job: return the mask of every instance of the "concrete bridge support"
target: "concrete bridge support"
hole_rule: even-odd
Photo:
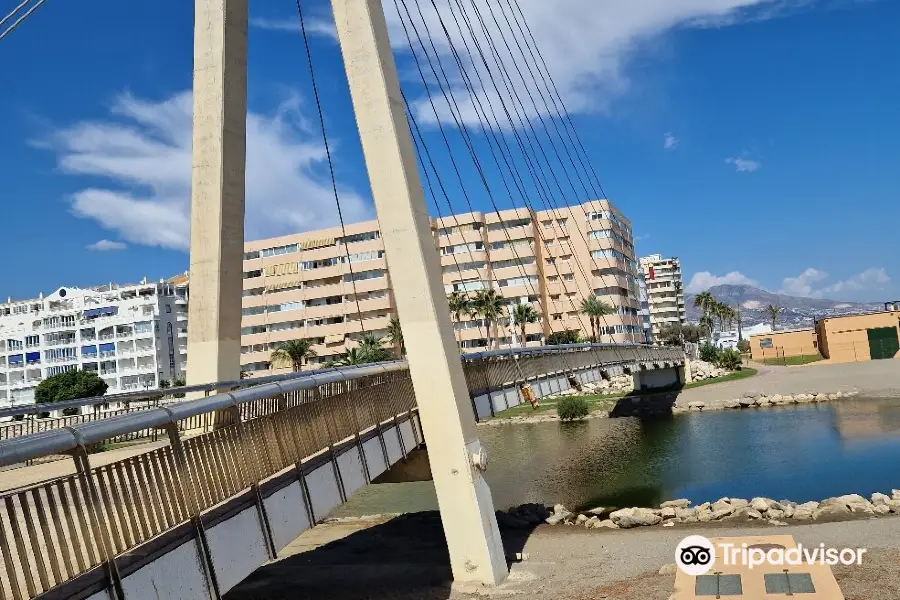
[[[507,567],[490,491],[481,472],[487,463],[478,439],[468,389],[455,339],[417,166],[382,7],[381,0],[331,0],[357,122],[403,332],[408,351],[410,371],[428,449],[454,580],[494,585],[506,578]]]

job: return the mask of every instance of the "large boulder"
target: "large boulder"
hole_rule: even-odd
[[[701,510],[697,510],[696,517],[699,522],[710,522],[713,518],[713,512],[708,509]]]
[[[631,528],[639,526],[650,526],[658,524],[662,521],[662,517],[649,509],[643,508],[625,508],[610,514],[610,518],[615,524],[621,528]]]
[[[607,520],[602,520],[593,524],[592,528],[597,529],[605,528],[610,529],[619,529],[619,526],[615,524],[611,519],[605,519]]]
[[[740,401],[735,399],[736,400],[727,400],[723,402],[723,407],[727,409],[734,409],[742,407]]]
[[[689,518],[696,518],[697,511],[695,508],[686,507],[682,508],[675,508],[675,516],[683,520]],[[900,506],[900,500],[898,500],[898,506]]]
[[[702,401],[693,401],[688,403],[689,410],[702,411],[706,407],[706,403]]]
[[[735,510],[743,508],[749,506],[749,502],[747,500],[738,498],[730,498],[729,501],[731,505]]]
[[[750,506],[755,510],[760,512],[764,512],[768,510],[771,506],[773,501],[766,498],[757,497],[750,502]]]
[[[782,510],[774,508],[770,508],[765,515],[770,519],[781,519],[785,517],[785,512]]]
[[[722,498],[712,504],[711,509],[714,512],[725,510],[733,511],[733,507],[728,498]]]
[[[871,497],[871,503],[876,506],[887,505],[891,499],[891,497],[879,492],[874,492]]]
[[[753,391],[748,391],[743,394],[743,398],[754,399],[760,395],[757,392]]]
[[[660,515],[663,519],[672,518],[676,517],[676,509],[672,507],[666,507],[661,509]]]
[[[797,505],[794,509],[793,518],[797,520],[809,520],[815,518],[815,513],[819,507],[819,502],[812,501]]]
[[[739,403],[742,408],[748,408],[756,405],[756,397],[747,397],[745,396],[739,400]]]
[[[891,513],[891,507],[888,505],[881,504],[883,505],[878,505],[873,507],[874,513],[880,515],[885,515]]]
[[[845,516],[852,513],[859,514],[875,514],[872,505],[864,498],[857,494],[844,495],[844,496],[829,498],[822,501],[813,515],[814,520],[823,517],[838,517]]]
[[[660,508],[685,508],[690,506],[690,499],[677,499],[664,502],[660,505]]]

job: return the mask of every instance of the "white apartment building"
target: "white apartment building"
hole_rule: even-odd
[[[76,369],[97,372],[109,385],[108,393],[113,393],[157,388],[160,381],[184,377],[187,351],[187,277],[166,281],[119,286],[114,284],[88,289],[62,287],[47,296],[0,304],[0,407],[33,404],[35,388],[43,379],[62,372]]]
[[[649,299],[649,295],[646,282],[643,273],[639,273],[637,277],[638,289],[638,297],[640,305],[639,314],[644,333],[644,342],[648,344],[652,344],[654,339],[650,317]]]
[[[684,323],[686,315],[680,260],[676,257],[664,258],[658,253],[640,258],[639,263],[646,284],[649,300],[650,321],[654,338],[658,340],[661,329],[667,325]]]

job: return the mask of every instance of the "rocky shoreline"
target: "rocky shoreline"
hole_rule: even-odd
[[[685,405],[676,405],[672,407],[672,414],[691,412],[737,409],[758,408],[796,404],[821,403],[835,401],[856,396],[859,392],[853,391],[827,393],[812,391],[799,394],[777,394],[769,396],[748,390],[741,398],[720,400],[710,403],[699,401],[689,402]],[[492,419],[487,421],[480,422],[478,426],[497,426],[511,424],[533,423],[561,421],[557,414],[548,412],[535,414]],[[604,418],[610,418],[610,413],[602,409],[591,413],[581,420]],[[640,402],[641,396],[625,397],[611,397],[610,402],[630,401],[636,403]],[[647,395],[654,395],[651,390]]]
[[[761,497],[751,499],[725,498],[692,506],[689,499],[681,499],[664,502],[657,508],[625,508],[597,507],[586,511],[572,512],[560,504],[551,508],[538,504],[527,504],[497,513],[498,524],[512,528],[523,528],[539,524],[580,526],[589,529],[627,529],[650,526],[672,527],[678,524],[705,523],[739,520],[766,522],[774,526],[785,526],[791,522],[808,522],[822,519],[831,521],[856,516],[874,517],[900,513],[900,489],[893,489],[891,495],[875,492],[869,500],[855,493],[818,501],[799,503],[787,500],[777,501]]]

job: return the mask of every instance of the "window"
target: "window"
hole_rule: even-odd
[[[276,312],[281,312],[301,309],[303,306],[303,301],[295,301],[293,302],[289,302],[283,303],[276,305],[272,305],[267,307],[267,312],[271,313]]]
[[[260,287],[261,288],[256,288],[243,290],[242,296],[245,297],[258,296],[263,294],[266,288]]]
[[[250,316],[263,314],[266,310],[266,307],[262,306],[257,307],[247,307],[242,309],[242,316]]]
[[[39,345],[40,341],[40,336],[37,335],[25,336],[25,347],[31,347]]]
[[[347,244],[365,241],[376,240],[380,238],[380,231],[372,231],[356,234],[348,235],[337,240],[337,243]]]
[[[170,313],[172,312],[172,308],[171,305],[166,305],[166,313]]]
[[[265,333],[267,329],[265,325],[260,326],[244,327],[241,330],[241,335],[249,335],[254,334]]]
[[[301,270],[311,270],[333,266],[339,264],[339,258],[328,258],[326,259],[322,259],[300,263]]]
[[[283,255],[283,254],[292,253],[297,251],[297,244],[291,244],[289,245],[279,246],[271,248],[267,248],[259,251],[259,255],[263,257],[267,257]]]
[[[561,218],[556,220],[559,227],[564,228],[566,227],[568,222],[568,218]]]
[[[567,281],[574,281],[574,279],[575,279],[573,274],[569,273],[564,275],[564,280]]]
[[[549,220],[543,220],[542,222],[542,226],[545,228],[552,228],[553,221],[548,219]]]
[[[520,238],[515,240],[495,242],[491,244],[491,250],[497,250],[505,248],[509,248],[522,247],[526,246],[530,247],[533,241],[531,238]]]
[[[555,265],[556,263],[556,259],[554,258],[547,258],[546,261],[547,265]]]
[[[718,598],[724,596],[739,596],[743,595],[740,575],[722,574],[716,574],[712,575],[701,575],[696,577],[695,582],[695,588],[694,592],[695,596],[709,596]],[[767,586],[767,593],[774,593],[769,591]],[[764,577],[768,578],[768,574]]]
[[[772,338],[762,338],[760,341],[760,348],[763,349],[769,349],[773,348],[773,342]]]
[[[348,256],[343,256],[339,258],[341,263],[348,263],[352,264],[365,261],[378,259],[384,257],[384,251],[381,250],[377,251],[373,251],[355,254],[351,254]]]
[[[244,272],[244,279],[256,278],[262,276],[263,272],[262,270],[251,270],[253,271]]]
[[[443,266],[442,270],[444,274],[451,273],[456,273],[463,270],[477,269],[481,269],[485,268],[487,263],[483,261],[475,261],[473,262],[469,262],[455,263],[452,265]],[[497,263],[493,263],[494,268],[498,268]],[[507,261],[499,261],[503,263]]]
[[[449,255],[463,253],[469,253],[477,251],[481,251],[485,248],[483,242],[472,242],[472,243],[447,246],[441,248],[442,255]]]
[[[811,577],[810,573],[771,573],[763,575],[767,594],[785,594],[789,595],[798,594],[815,594],[816,590]]]
[[[300,263],[291,262],[289,263],[283,263],[276,265],[267,266],[263,271],[265,276],[276,276],[294,274],[298,273],[300,269]]]
[[[499,269],[511,267],[515,267],[534,264],[535,260],[534,257],[522,257],[511,259],[492,262],[491,265],[493,269]]]
[[[531,224],[531,219],[520,219],[504,221],[498,223],[488,224],[488,231],[492,232],[494,231],[498,231],[510,228],[527,226]]]
[[[244,255],[244,260],[249,260],[256,259],[260,257],[260,252],[258,251],[252,251],[250,252],[246,252]]]
[[[385,271],[380,269],[376,269],[378,270],[367,271],[345,275],[343,280],[346,282],[360,281],[384,277]]]
[[[452,282],[452,291],[465,292],[477,291],[487,289],[487,285],[484,281],[478,280],[469,280],[465,281]]]

